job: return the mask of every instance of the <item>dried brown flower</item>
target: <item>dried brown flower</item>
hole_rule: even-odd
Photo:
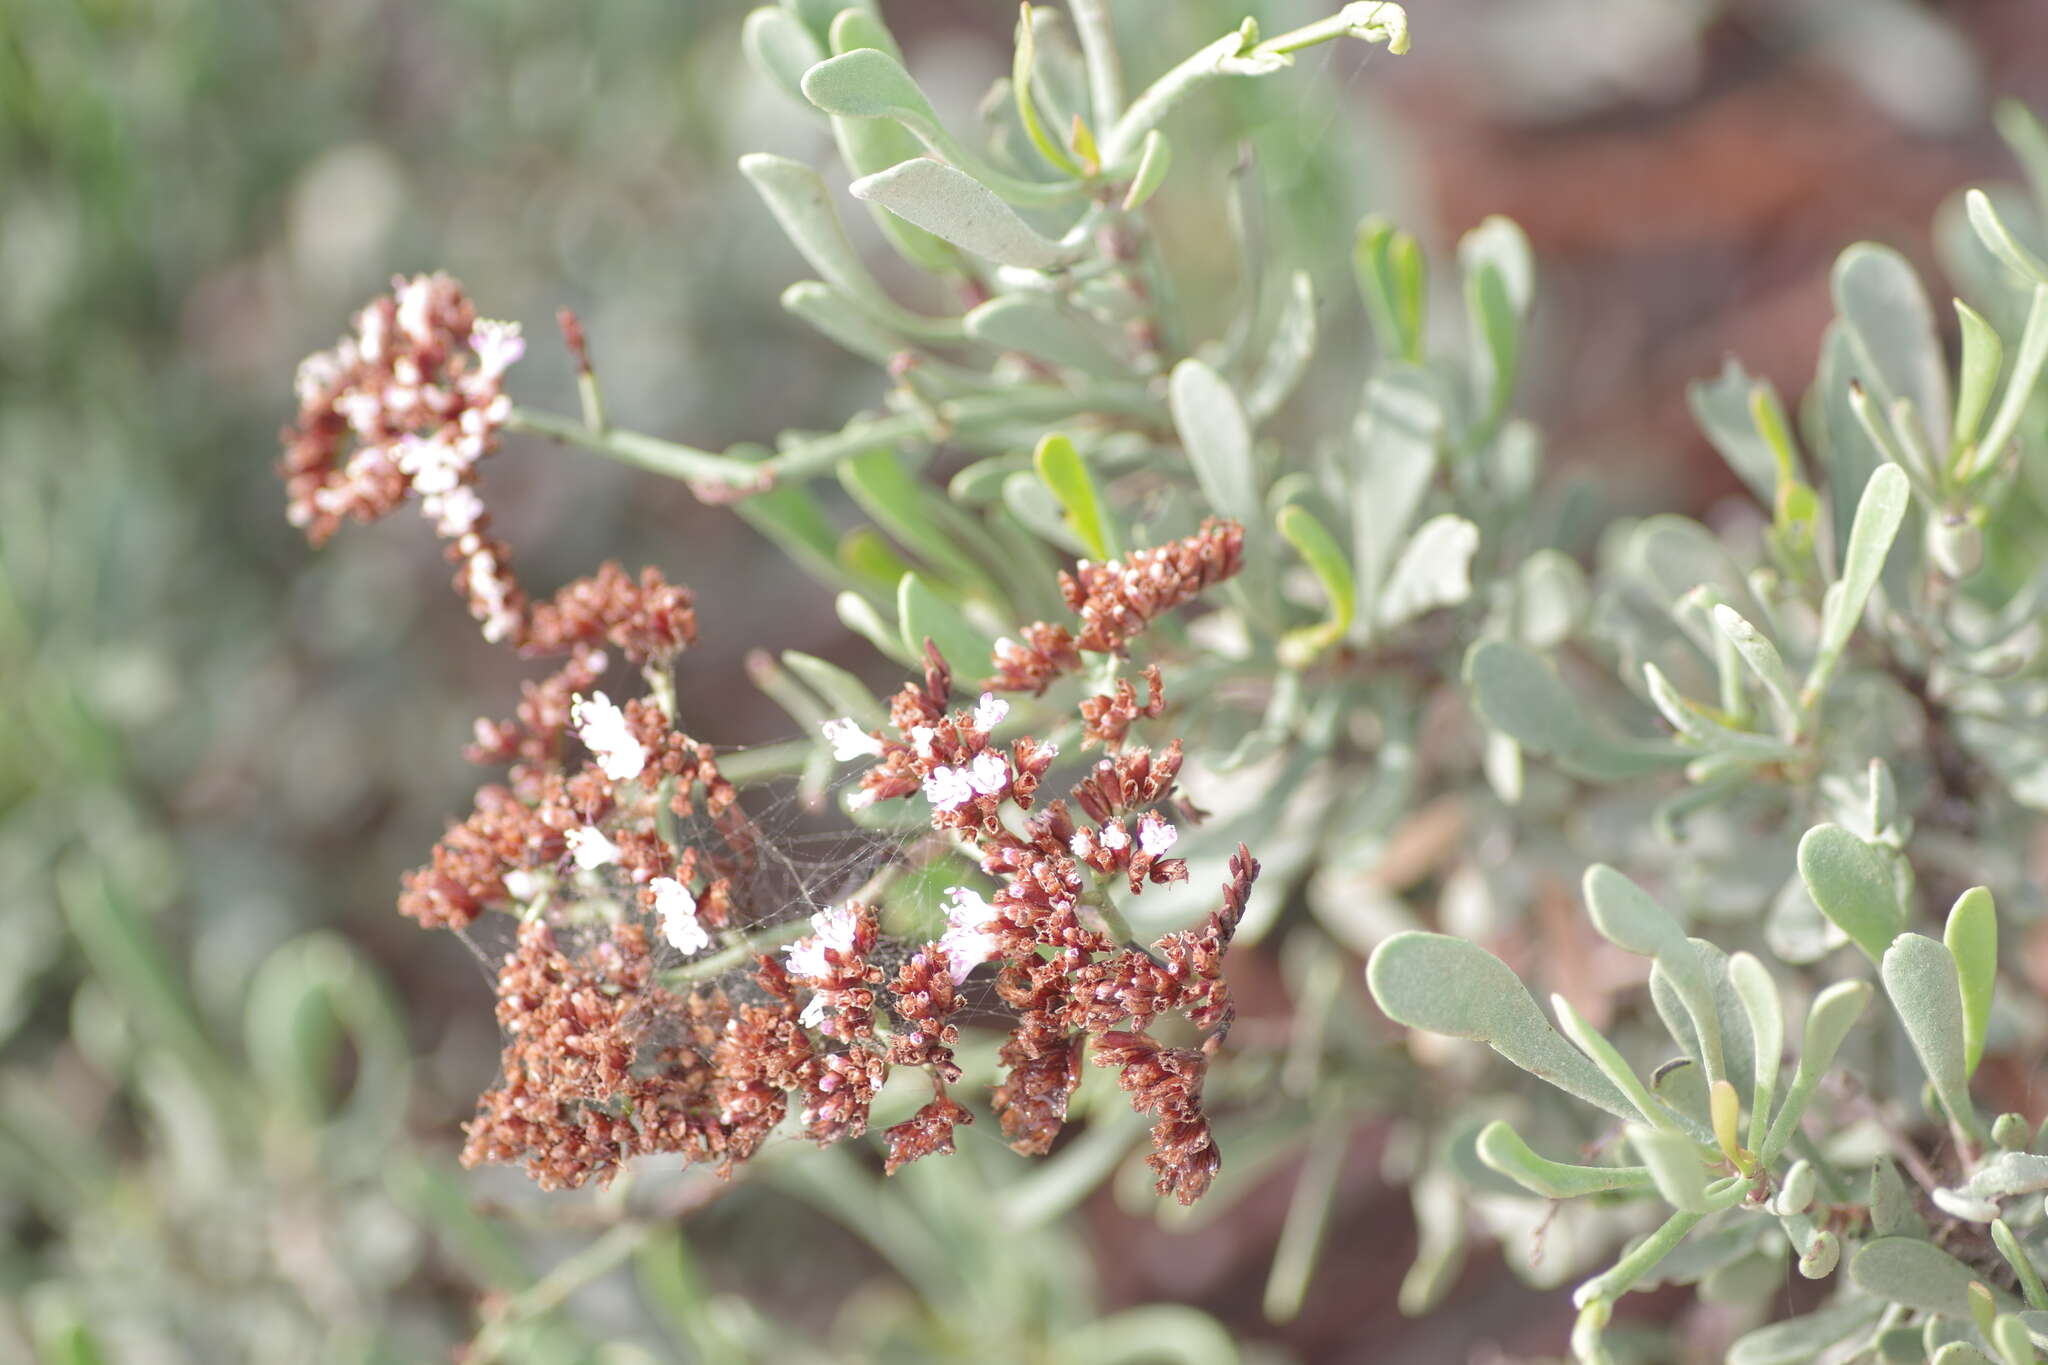
[[[1205,1063],[1231,1022],[1221,963],[1258,866],[1241,847],[1219,909],[1202,928],[1169,935],[1147,949],[1129,941],[1112,897],[1187,876],[1170,820],[1182,748],[1129,747],[1130,730],[1166,707],[1159,669],[1145,669],[1146,702],[1127,678],[1079,704],[1086,744],[1110,751],[1062,798],[1033,809],[1059,750],[1030,736],[997,740],[1010,706],[991,692],[956,707],[948,663],[927,643],[923,673],[890,701],[888,735],[833,721],[826,731],[840,758],[869,757],[858,800],[925,798],[932,828],[974,855],[996,890],[951,889],[946,933],[885,972],[879,911],[858,900],[820,910],[780,958],[756,954],[745,980],[698,979],[694,962],[714,946],[742,949],[784,909],[749,901],[764,844],[709,746],[676,728],[670,702],[638,697],[615,705],[600,687],[613,657],[658,669],[696,640],[693,595],[647,568],[635,578],[613,562],[536,603],[520,588],[474,484],[511,410],[500,381],[523,347],[516,326],[479,321],[459,284],[439,274],[403,280],[358,315],[353,335],[300,368],[300,411],[283,459],[291,519],[317,544],[348,518],[374,520],[416,493],[458,565],[456,580],[488,637],[529,656],[562,659],[554,674],[527,683],[511,720],[478,720],[469,757],[508,768],[405,881],[399,908],[424,926],[466,930],[493,909],[519,916],[516,944],[497,974],[502,1073],[468,1125],[464,1161],[519,1161],[547,1189],[608,1181],[634,1156],[666,1153],[731,1171],[792,1115],[820,1145],[860,1136],[892,1066],[925,1069],[934,1098],[885,1134],[888,1169],[953,1148],[953,1130],[972,1116],[953,1096],[963,983],[993,961],[997,994],[1015,1013],[992,1103],[1007,1138],[1020,1152],[1045,1153],[1058,1135],[1090,1041],[1141,1111],[1155,1116],[1153,1161],[1163,1191],[1192,1200],[1218,1169],[1200,1096]],[[1152,619],[1239,570],[1242,528],[1212,521],[1197,535],[1060,576],[1080,631],[1039,622],[997,648],[994,688],[1040,692],[1091,653],[1119,656]],[[1175,1010],[1207,1034],[1201,1049],[1162,1047],[1145,1030]],[[589,364],[580,325],[566,312],[559,321],[580,367]]]

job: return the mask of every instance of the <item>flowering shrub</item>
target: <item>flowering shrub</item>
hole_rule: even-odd
[[[545,1187],[609,1180],[637,1155],[736,1167],[787,1124],[821,1146],[861,1137],[883,1109],[886,1169],[954,1149],[971,1049],[994,1052],[988,1109],[1018,1152],[1051,1152],[1091,1056],[1150,1120],[1154,1188],[1190,1204],[1221,1183],[1225,1091],[1252,1146],[1306,1152],[1266,1305],[1279,1318],[1298,1306],[1352,1126],[1391,1114],[1422,1237],[1402,1306],[1424,1312],[1448,1293],[1472,1233],[1490,1234],[1534,1283],[1576,1280],[1578,1359],[1623,1359],[1616,1304],[1662,1281],[1701,1286],[1686,1333],[1721,1333],[1728,1360],[2029,1359],[2047,1338],[2048,1140],[2019,1112],[2042,1011],[2001,982],[2000,930],[2038,917],[2023,850],[2048,799],[2041,663],[2042,366],[2048,362],[2048,270],[2034,250],[2043,206],[1971,192],[1947,226],[1961,348],[1952,363],[1913,268],[1870,243],[1842,254],[1815,388],[1798,412],[1735,365],[1691,391],[1700,425],[1756,501],[1709,524],[1676,515],[1610,521],[1584,570],[1570,506],[1514,400],[1536,294],[1535,262],[1514,224],[1489,218],[1458,243],[1462,332],[1446,336],[1416,239],[1370,217],[1350,250],[1376,353],[1347,423],[1319,441],[1272,436],[1321,349],[1313,276],[1270,282],[1255,243],[1236,241],[1249,301],[1223,338],[1195,342],[1150,216],[1176,192],[1164,115],[1212,81],[1274,75],[1307,46],[1350,36],[1405,51],[1407,17],[1371,0],[1272,39],[1247,19],[1128,99],[1104,6],[1076,0],[1071,19],[1025,5],[986,151],[949,131],[871,8],[764,7],[745,28],[756,66],[830,128],[886,242],[959,302],[936,314],[906,307],[868,271],[816,170],[760,154],[741,167],[814,272],[783,305],[887,374],[883,411],[717,453],[613,427],[579,324],[562,323],[584,400],[576,419],[512,405],[501,386],[523,343],[440,275],[398,281],[336,352],[307,362],[284,465],[292,518],[315,541],[418,496],[486,638],[556,665],[506,722],[479,721],[471,758],[508,769],[406,882],[400,908],[427,927],[517,926],[497,973],[503,1073],[470,1124],[467,1161],[519,1161]],[[756,679],[813,737],[771,752],[723,754],[681,729],[671,671],[696,632],[689,591],[612,565],[543,601],[521,587],[478,493],[478,464],[510,433],[538,434],[673,477],[734,510],[834,590],[841,621],[914,678],[881,705],[854,675],[803,653],[761,662]],[[893,850],[865,886],[822,907],[763,896],[757,869],[779,853],[738,789],[786,774]],[[1285,1029],[1231,1049],[1225,950],[1276,936],[1288,971]],[[1370,958],[1362,984],[1405,1035],[1367,1043],[1339,946]],[[2016,109],[2005,128],[2048,195],[2048,138]],[[1787,1316],[1769,1295],[1789,1266],[1827,1286]],[[1424,1035],[1483,1041],[1540,1085],[1516,1080]],[[614,704],[616,663],[640,670],[647,693]],[[827,474],[870,521],[845,531]],[[945,925],[915,900],[936,867]],[[1551,985],[1554,1025],[1522,980]],[[1953,906],[1932,936],[1921,901]]]

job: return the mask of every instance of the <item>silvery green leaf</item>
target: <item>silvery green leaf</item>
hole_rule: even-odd
[[[1408,1026],[1485,1043],[1526,1071],[1600,1109],[1631,1122],[1638,1113],[1609,1080],[1546,1022],[1536,1003],[1515,973],[1490,952],[1463,940],[1433,933],[1405,932],[1389,937],[1372,952],[1366,976],[1374,999],[1389,1017]]]
[[[1757,499],[1767,507],[1775,504],[1780,471],[1776,454],[1757,427],[1752,408],[1755,381],[1732,356],[1725,360],[1721,374],[1712,381],[1695,381],[1687,387],[1688,406],[1704,435]]]
[[[820,62],[804,74],[799,85],[806,99],[829,114],[858,118],[890,118],[902,123],[930,141],[945,138],[941,122],[927,97],[897,57],[878,48],[862,46]]]
[[[1998,1218],[1999,1209],[1996,1204],[1950,1188],[1938,1188],[1930,1192],[1931,1202],[1944,1213],[1957,1220],[1988,1224]]]
[[[801,80],[803,72],[823,58],[824,53],[813,33],[786,10],[770,6],[757,9],[748,14],[742,28],[742,47],[749,59],[761,73],[797,101],[804,102]]]
[[[972,506],[982,506],[1001,500],[1004,481],[1016,473],[1028,471],[1030,460],[1019,452],[1009,452],[976,460],[962,467],[947,481],[947,496],[955,502]]]
[[[832,53],[836,55],[861,48],[878,49],[901,64],[903,56],[900,46],[878,13],[866,6],[849,6],[838,11],[831,19],[828,30],[828,42]]]
[[[1685,1212],[1704,1213],[1713,1209],[1706,1196],[1706,1173],[1695,1144],[1683,1136],[1630,1123],[1626,1129],[1628,1139],[1644,1162],[1660,1194],[1675,1208]]]
[[[818,280],[794,282],[784,290],[780,300],[784,310],[806,322],[841,347],[874,363],[885,366],[908,348],[901,336],[890,332],[875,321],[872,313],[855,305],[846,294]]]
[[[879,0],[782,0],[783,7],[823,41],[835,19],[851,6],[865,11],[873,11]]]
[[[892,119],[829,116],[842,161],[855,177],[871,174],[923,154],[923,145],[909,129]],[[910,263],[933,274],[957,274],[962,266],[957,252],[942,240],[880,208],[871,206],[870,215],[894,248]],[[875,48],[901,62],[901,54],[894,39],[878,16],[863,9],[851,8],[842,11],[830,22],[829,41],[834,56],[862,48]]]
[[[1712,617],[1716,627],[1732,644],[1772,698],[1784,734],[1796,733],[1800,712],[1796,687],[1775,644],[1744,617],[1726,604],[1716,603],[1712,608]]]
[[[1998,1365],[1967,1342],[1956,1341],[1943,1344],[1927,1357],[1929,1365]]]
[[[833,588],[845,586],[847,581],[837,559],[837,533],[814,494],[801,484],[783,483],[740,501],[736,507],[741,517],[815,578]]]
[[[1500,274],[1506,300],[1515,319],[1527,318],[1534,301],[1535,277],[1534,257],[1525,233],[1512,219],[1499,215],[1491,215],[1461,237],[1457,251],[1461,267],[1470,274],[1485,265],[1492,265]]]
[[[1004,506],[1033,534],[1075,556],[1088,556],[1092,551],[1070,523],[1058,499],[1033,472],[1020,471],[1007,477],[1001,486]]]
[[[1809,676],[1808,688],[1813,690],[1816,680],[1824,682],[1862,616],[1911,501],[1910,487],[1904,471],[1889,463],[1875,470],[1863,488],[1844,555],[1842,577],[1824,610],[1820,642],[1814,667]]]
[[[1463,603],[1471,594],[1470,564],[1479,546],[1478,526],[1461,517],[1446,513],[1430,519],[1416,529],[1393,566],[1375,605],[1375,618],[1381,629],[1391,629],[1435,609]]]
[[[1752,732],[1735,729],[1722,723],[1703,706],[1683,696],[1654,663],[1644,662],[1643,669],[1646,686],[1651,701],[1680,734],[1706,749],[1731,756],[1742,755],[1753,761],[1770,761],[1791,756],[1794,751],[1782,741]]]
[[[1778,958],[1799,966],[1820,960],[1848,941],[1806,893],[1806,884],[1795,871],[1778,890],[1763,917],[1763,939]]]
[[[1354,273],[1381,351],[1390,358],[1414,365],[1423,361],[1425,263],[1416,239],[1377,214],[1361,221],[1354,249]]]
[[[1326,528],[1303,506],[1292,503],[1281,508],[1276,521],[1278,531],[1305,561],[1316,576],[1331,606],[1328,618],[1316,625],[1292,630],[1282,637],[1279,648],[1283,664],[1301,666],[1343,638],[1350,626],[1356,607],[1355,583],[1342,550]]]
[[[1761,621],[1769,617],[1754,597],[1747,578],[1722,541],[1697,521],[1676,515],[1657,515],[1643,519],[1626,537],[1622,559],[1625,566],[1648,588],[1659,607],[1669,609],[1701,585],[1708,585],[1718,599],[1729,603],[1750,620]]]
[[[1129,372],[1129,364],[1117,355],[1096,328],[1046,295],[1017,293],[995,297],[971,310],[963,320],[968,336],[999,349],[1016,351],[1099,378]]]
[[[2007,1314],[1998,1316],[1993,1325],[1992,1338],[2002,1365],[2038,1365],[2039,1359],[2027,1324],[2018,1315]]]
[[[816,106],[838,117],[894,120],[910,131],[935,155],[960,168],[963,176],[984,187],[991,198],[1035,206],[1057,205],[1080,192],[1080,181],[1040,182],[1021,179],[996,168],[961,145],[945,129],[922,91],[897,58],[877,47],[859,47],[827,59],[803,74],[802,93]],[[909,212],[905,218],[963,246],[954,238]]]
[[[1311,278],[1307,271],[1297,271],[1290,277],[1288,293],[1266,354],[1247,391],[1244,404],[1251,423],[1255,428],[1272,416],[1292,394],[1307,370],[1317,344],[1316,305]]]
[[[1965,1057],[1965,1024],[1955,960],[1944,944],[1920,934],[1901,933],[1883,956],[1881,977],[1929,1080],[1948,1115],[1962,1130],[1982,1138],[1981,1126],[1968,1093],[1969,1073]]]
[[[850,717],[865,728],[878,727],[885,719],[884,708],[863,682],[850,672],[827,661],[799,651],[787,650],[780,655],[783,665],[819,695],[837,714]]]
[[[835,599],[835,609],[842,623],[869,642],[887,657],[906,667],[915,667],[921,656],[921,651],[914,653],[906,648],[902,636],[867,599],[854,592],[842,592]]]
[[[879,601],[892,601],[902,575],[913,570],[913,566],[892,543],[871,526],[858,526],[848,530],[839,540],[836,559],[848,575],[866,595]]]
[[[1519,369],[1520,331],[1500,270],[1491,263],[1484,263],[1466,275],[1465,287],[1468,322],[1473,334],[1471,362],[1474,389],[1479,396],[1483,427],[1490,428],[1507,406]]]
[[[1010,91],[1021,127],[1027,139],[1047,164],[1063,174],[1080,175],[1084,168],[1047,128],[1039,112],[1034,83],[1039,16],[1025,5],[1017,26],[1010,82]],[[1044,17],[1049,21],[1052,16],[1049,11]]]
[[[1997,466],[2033,397],[2037,382],[2048,359],[2048,284],[2035,285],[2021,338],[2004,393],[1979,446],[1975,449],[1971,463],[1957,470],[1958,477],[1968,481]]]
[[[1705,1280],[1753,1257],[1770,1264],[1770,1281],[1782,1282],[1782,1257],[1757,1256],[1760,1248],[1767,1244],[1767,1234],[1760,1219],[1736,1219],[1690,1236],[1661,1261],[1638,1283],[1645,1290],[1657,1284],[1700,1284],[1702,1297],[1711,1302],[1728,1302],[1732,1300],[1714,1294]]]
[[[932,568],[943,571],[945,581],[954,589],[997,600],[1002,596],[986,570],[965,550],[982,539],[976,524],[927,485],[913,476],[893,449],[877,448],[839,462],[835,470],[841,484],[867,514],[893,538]]]
[[[961,335],[958,321],[923,318],[891,300],[861,262],[833,206],[824,180],[810,167],[782,157],[756,153],[741,157],[739,168],[760,193],[786,235],[817,272],[845,296],[869,311],[880,325],[920,339],[953,339]]]
[[[1829,1348],[1867,1330],[1882,1313],[1879,1303],[1866,1299],[1849,1299],[1802,1316],[1753,1330],[1732,1343],[1726,1356],[1726,1365],[1805,1365],[1821,1358]]]
[[[1960,1187],[1960,1191],[1976,1199],[1999,1200],[2048,1190],[2048,1156],[2024,1152],[2000,1152],[1984,1161]]]
[[[1127,190],[1121,207],[1124,212],[1131,213],[1144,205],[1158,190],[1170,169],[1171,159],[1171,145],[1156,128],[1148,132],[1140,148],[1138,165]]]
[[[1839,826],[1830,824],[1811,828],[1800,842],[1797,858],[1800,875],[1815,905],[1875,962],[1879,962],[1905,924],[1906,912],[1899,900],[1888,855]]]
[[[1934,449],[1946,449],[1947,419],[1951,409],[1946,359],[1937,334],[1931,307],[1915,271],[1902,255],[1890,248],[1859,242],[1840,254],[1830,280],[1837,311],[1848,325],[1857,365],[1853,378],[1879,398],[1879,406],[1888,409],[1896,399],[1909,400],[1920,421],[1921,444]]]
[[[845,349],[886,368],[919,345],[878,322],[873,308],[860,306],[837,287],[810,279],[791,284],[782,293],[781,306]],[[916,378],[922,393],[948,395],[961,392],[973,376],[953,365],[919,353]]]
[[[1245,412],[1229,385],[1210,367],[1193,358],[1181,360],[1172,371],[1169,386],[1169,402],[1174,424],[1203,493],[1215,513],[1242,521],[1248,531],[1261,521],[1261,480],[1254,464],[1251,432]]]
[[[1468,1232],[1464,1197],[1448,1174],[1432,1170],[1411,1185],[1411,1199],[1418,1241],[1415,1258],[1403,1278],[1396,1300],[1401,1313],[1412,1316],[1427,1312],[1452,1290],[1465,1261]]]
[[[2003,362],[2003,342],[1992,325],[1959,298],[1954,303],[1962,339],[1958,394],[1953,422],[1952,445],[1959,451],[1975,441],[1997,385]]]
[[[1990,1226],[1993,1243],[2015,1274],[2022,1294],[2032,1311],[2048,1310],[2048,1289],[2031,1254],[2004,1219],[1995,1219]]]
[[[1972,1316],[1969,1300],[1969,1285],[1982,1282],[1982,1276],[1972,1268],[1928,1242],[1912,1238],[1886,1237],[1869,1242],[1850,1261],[1849,1278],[1859,1287],[1885,1301],[1967,1322]],[[1993,1298],[2000,1311],[2011,1311],[2018,1306],[2004,1292],[1992,1287]]]
[[[1843,1040],[1866,1006],[1873,989],[1865,982],[1843,981],[1824,989],[1810,1007],[1803,1035],[1801,1053],[1794,1076],[1758,1156],[1764,1167],[1774,1162],[1794,1133],[1816,1087],[1830,1066]]]
[[[2007,97],[1997,100],[1992,109],[1993,123],[2020,165],[2037,200],[2048,204],[2048,132],[2030,109],[2018,99]]]
[[[1702,1066],[1706,1084],[1726,1078],[1740,1094],[1749,1093],[1754,1081],[1751,1052],[1754,1042],[1740,1001],[1727,977],[1727,954],[1707,940],[1693,938],[1669,947],[1657,957],[1650,981],[1653,1006],[1674,1040]]]
[[[1554,993],[1550,1001],[1561,1031],[1633,1105],[1639,1115],[1655,1129],[1675,1129],[1680,1125],[1677,1116],[1661,1105],[1610,1041],[1582,1017],[1565,997]]]
[[[993,654],[994,639],[968,622],[956,607],[942,598],[916,573],[905,573],[898,587],[898,612],[903,644],[912,655],[921,658],[927,638],[935,644],[959,677],[972,678],[988,667]]]
[[[1996,909],[1989,889],[1981,886],[1966,890],[1953,905],[1946,923],[1943,940],[1955,960],[1964,1012],[1966,1074],[1973,1075],[1982,1056],[1992,1007],[1997,971],[1998,935]]]
[[[1660,741],[1628,740],[1602,732],[1582,711],[1576,698],[1540,657],[1517,643],[1499,639],[1482,639],[1467,653],[1464,673],[1475,705],[1487,722],[1516,741],[1523,749],[1552,756],[1566,771],[1593,780],[1617,780],[1683,766],[1691,752]]]
[[[1477,1152],[1484,1164],[1534,1193],[1555,1200],[1605,1192],[1640,1192],[1654,1187],[1647,1167],[1591,1167],[1550,1161],[1536,1154],[1507,1122],[1495,1120],[1478,1135]]]
[[[1751,1104],[1751,1120],[1745,1145],[1753,1151],[1761,1147],[1768,1128],[1784,1046],[1784,1023],[1780,996],[1765,967],[1754,955],[1739,951],[1729,956],[1728,979],[1743,1004],[1752,1035],[1755,1079]]]
[[[1682,947],[1687,939],[1681,924],[1629,878],[1610,866],[1601,864],[1590,867],[1583,877],[1583,895],[1595,927],[1605,937],[1623,949],[1644,956],[1655,957]]]
[[[1584,619],[1591,600],[1583,571],[1571,557],[1557,550],[1545,547],[1529,555],[1515,571],[1515,611],[1517,639],[1534,650],[1548,650],[1567,641]]]
[[[1980,189],[1970,189],[1965,196],[1965,204],[1971,225],[1984,245],[2007,268],[2035,285],[2048,284],[2048,265],[2017,241],[2005,225],[1988,197]]]
[[[918,157],[855,181],[850,188],[855,198],[874,203],[970,253],[1002,264],[1038,270],[1055,270],[1073,261],[1075,250],[1041,236],[985,184],[965,172],[932,158]]]
[[[1926,1224],[1919,1214],[1916,1200],[1891,1158],[1880,1155],[1873,1161],[1869,1184],[1868,1201],[1871,1232],[1878,1237],[1900,1237],[1925,1238],[1927,1234]]]
[[[1065,511],[1065,523],[1071,527],[1094,559],[1105,560],[1118,553],[1118,537],[1098,495],[1087,465],[1070,439],[1056,432],[1043,437],[1034,451],[1033,466],[1043,482]]]
[[[1525,236],[1511,220],[1494,215],[1461,238],[1458,254],[1465,281],[1466,308],[1473,339],[1473,368],[1475,385],[1489,424],[1504,408],[1514,384],[1519,365],[1522,325],[1532,301],[1534,278],[1533,259]]]
[[[1352,433],[1349,457],[1352,493],[1351,508],[1354,534],[1353,563],[1359,578],[1361,602],[1372,604],[1434,477],[1444,420],[1442,406],[1419,371],[1399,370],[1367,382],[1362,408]]]

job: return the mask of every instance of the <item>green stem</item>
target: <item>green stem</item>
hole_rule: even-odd
[[[584,423],[590,431],[601,435],[608,430],[601,393],[594,373],[586,368],[579,371],[577,378],[579,400]]]
[[[763,476],[761,468],[750,463],[630,431],[614,429],[593,430],[582,421],[525,408],[515,408],[505,422],[506,430],[540,435],[600,454],[649,471],[680,479],[718,483],[743,488],[759,485]]]
[[[2034,392],[2035,384],[2048,360],[2048,285],[2037,284],[2033,292],[2030,308],[2010,378],[1990,426],[1964,465],[1956,471],[1958,480],[1966,483],[1997,461],[2013,436]]]
[[[939,404],[930,412],[899,413],[852,422],[838,431],[799,439],[764,461],[754,463],[615,428],[594,432],[578,420],[518,407],[506,421],[506,429],[537,434],[669,477],[717,483],[744,490],[756,490],[782,480],[803,480],[868,449],[906,444],[928,444],[953,436],[983,436],[1012,424],[1071,420],[1077,412],[1092,412],[1163,427],[1166,419],[1161,401],[1139,384],[1106,384],[1070,389],[1039,386],[970,395]]]
[[[928,444],[952,435],[980,436],[1010,424],[1071,420],[1076,412],[1097,412],[1157,424],[1165,422],[1162,404],[1138,385],[1101,385],[1072,390],[1040,387],[971,395],[941,403],[934,409],[940,430],[933,431],[931,414],[905,413],[851,423],[842,430],[794,442],[755,468],[777,481],[804,479],[852,456],[877,447],[909,443]]]
[[[1147,132],[1159,124],[1182,100],[1209,81],[1226,74],[1222,64],[1243,51],[1241,34],[1234,32],[1203,47],[1157,79],[1141,93],[1100,145],[1105,166],[1116,166],[1132,155]]]
[[[1594,1300],[1614,1301],[1628,1292],[1630,1288],[1676,1247],[1706,1215],[1681,1211],[1675,1213],[1659,1228],[1606,1272],[1582,1284],[1573,1294],[1574,1305],[1581,1308]]]
[[[1263,42],[1247,45],[1242,28],[1206,45],[1163,75],[1138,96],[1101,146],[1103,165],[1115,168],[1133,154],[1148,132],[1160,123],[1183,99],[1212,80],[1225,76],[1258,75],[1285,65],[1292,52],[1346,36],[1386,42],[1391,52],[1405,52],[1408,46],[1406,14],[1398,4],[1360,0],[1327,18]]]
[[[555,1310],[577,1291],[610,1273],[613,1269],[633,1255],[654,1230],[651,1224],[629,1223],[615,1227],[561,1263],[527,1289],[514,1296],[482,1327],[465,1358],[477,1365],[498,1359],[507,1347],[515,1330],[530,1320]]]

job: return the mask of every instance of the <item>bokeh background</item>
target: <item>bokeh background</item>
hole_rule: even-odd
[[[565,303],[583,316],[615,421],[708,448],[838,423],[880,394],[881,377],[784,316],[774,301],[802,268],[734,167],[745,150],[825,161],[825,133],[739,61],[737,0],[292,0],[15,0],[0,7],[0,1359],[152,1361],[441,1359],[477,1330],[479,1304],[511,1323],[475,1359],[739,1359],[801,1331],[816,1359],[886,1358],[928,1285],[899,1210],[845,1205],[866,1172],[837,1159],[814,1182],[650,1180],[624,1201],[529,1192],[515,1176],[457,1169],[458,1124],[496,1064],[488,975],[457,944],[391,913],[397,879],[466,805],[475,775],[459,758],[472,716],[506,711],[517,683],[468,622],[434,546],[408,518],[347,534],[316,555],[286,526],[271,466],[298,356],[333,343],[351,310],[399,271],[450,269],[490,315],[525,319],[533,343],[513,382],[522,403],[574,411],[573,379],[549,319]],[[1733,487],[1686,416],[1682,389],[1732,352],[1791,394],[1809,381],[1835,252],[1859,236],[1893,243],[1935,278],[1929,231],[1959,186],[2012,173],[1988,116],[1998,95],[2048,108],[2048,9],[2033,0],[1416,0],[1412,55],[1337,46],[1187,114],[1228,154],[1247,146],[1280,225],[1272,250],[1318,272],[1332,331],[1359,330],[1344,272],[1356,218],[1379,209],[1442,248],[1488,212],[1516,217],[1536,247],[1543,288],[1523,400],[1562,463],[1598,473],[1616,504],[1704,510]],[[1105,1188],[1045,1234],[1060,1271],[1019,1269],[1021,1249],[949,1247],[1018,1315],[1196,1304],[1255,1358],[1376,1362],[1521,1359],[1561,1349],[1566,1311],[1482,1258],[1466,1271],[1457,1313],[1411,1324],[1393,1305],[1414,1234],[1374,1132],[1361,1129],[1346,1160],[1329,1247],[1298,1318],[1267,1322],[1259,1294],[1290,1186],[1279,1170],[1201,1225],[1167,1225]],[[890,682],[817,589],[728,512],[596,458],[514,440],[487,472],[493,507],[532,584],[553,586],[609,557],[656,564],[699,590],[704,643],[685,663],[683,701],[695,732],[729,745],[787,737],[790,723],[746,683],[747,650],[803,648]],[[962,115],[1007,65],[1014,8],[997,0],[884,0],[883,9],[926,88]],[[1151,73],[1253,12],[1273,31],[1323,14],[1321,1],[1121,0],[1131,71]],[[1223,166],[1192,158],[1176,174],[1189,218],[1164,230],[1190,277],[1229,287],[1201,191]],[[604,1241],[623,1210],[678,1227],[628,1258]],[[619,1272],[580,1279],[557,1268],[611,1255]],[[957,1358],[1002,1358],[1002,1344],[960,1339]]]

